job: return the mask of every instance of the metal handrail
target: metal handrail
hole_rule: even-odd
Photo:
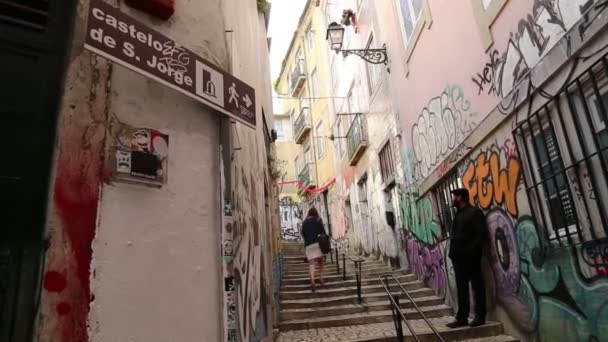
[[[390,289],[389,277],[393,279],[401,289],[401,294],[405,294],[416,310],[431,329],[433,333],[437,338],[438,341],[445,342],[445,341],[434,326],[423,313],[407,290],[395,276],[394,274],[385,274],[378,277],[388,295],[391,302],[391,309],[393,312],[393,317],[399,341],[404,341],[403,331],[401,325],[401,318],[405,322],[408,328],[414,337],[416,341],[420,342],[420,340],[403,313],[399,305],[399,295],[393,295]]]
[[[357,293],[358,303],[362,305],[362,264],[364,261],[364,259],[358,257],[354,257],[347,253],[343,251],[342,254],[342,266],[343,280],[346,280],[346,258],[350,259],[354,263],[355,271],[355,276],[357,289]],[[335,257],[336,267],[339,274],[340,272],[339,257],[338,244],[332,237],[331,242],[333,246],[335,251]],[[330,255],[333,263],[334,260],[332,252]]]

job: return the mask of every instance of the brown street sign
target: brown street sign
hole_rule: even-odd
[[[170,39],[146,26],[101,0],[91,0],[85,46],[89,50],[172,88],[224,113],[250,127],[255,128],[256,120],[255,90],[245,83]]]

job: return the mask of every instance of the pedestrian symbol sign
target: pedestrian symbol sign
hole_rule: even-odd
[[[91,0],[85,44],[85,48],[112,61],[174,89],[223,113],[252,128],[256,128],[255,90],[244,82],[165,36],[153,30],[101,0]]]

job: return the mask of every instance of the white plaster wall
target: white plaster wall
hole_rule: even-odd
[[[97,234],[94,244],[92,291],[94,298],[91,304],[89,336],[92,342],[156,342],[221,341],[221,300],[220,219],[218,115],[200,103],[133,72],[115,65],[111,83],[112,96],[110,113],[129,125],[156,129],[169,135],[169,160],[167,184],[160,189],[120,184],[105,185],[103,189]],[[225,38],[220,0],[207,0],[198,2],[177,2],[175,15],[167,22],[161,22],[124,6],[123,10],[202,56],[227,67]]]

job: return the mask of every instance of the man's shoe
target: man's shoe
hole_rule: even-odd
[[[463,327],[468,325],[468,323],[467,321],[463,321],[455,320],[445,325],[449,328],[456,328]]]
[[[469,325],[471,327],[476,327],[480,326],[485,325],[485,320],[475,318]]]

